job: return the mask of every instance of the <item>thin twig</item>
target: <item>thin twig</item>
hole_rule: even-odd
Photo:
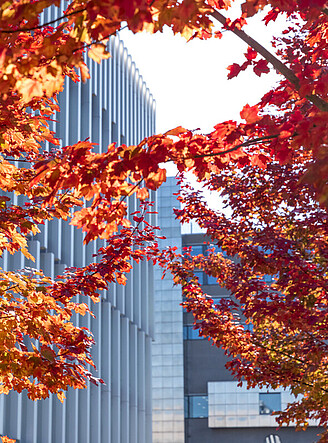
[[[87,8],[81,8],[81,9],[70,12],[72,13],[65,14],[58,18],[42,24],[33,27],[27,28],[20,28],[15,30],[9,29],[1,29],[0,27],[0,33],[13,34],[13,33],[26,32],[32,31],[44,28],[45,27],[57,22],[63,19],[79,13],[87,10],[85,9]]]
[[[260,54],[279,72],[292,84],[294,85],[297,90],[299,90],[300,86],[298,77],[294,73],[291,69],[290,69],[275,56],[266,49],[259,43],[243,31],[235,27],[233,28],[227,28]],[[312,94],[305,97],[311,102],[319,109],[323,111],[328,112],[328,103],[320,97],[318,95]],[[213,18],[219,21],[223,26],[227,26],[227,19],[219,11],[215,10],[211,14]]]
[[[180,160],[193,159],[211,157],[223,155],[233,152],[241,148],[241,147],[245,147],[253,145],[259,143],[264,143],[268,142],[273,139],[279,137],[279,134],[275,134],[275,135],[260,137],[244,142],[226,150],[215,153],[196,155],[195,156],[183,157],[179,158],[179,157],[172,158],[172,160]]]
[[[101,42],[108,39],[112,36],[116,34],[116,32],[120,32],[120,31],[125,29],[129,26],[127,24],[119,29],[116,30],[104,37],[98,40],[92,42],[88,44],[83,45],[80,47],[76,48],[71,52],[74,53],[78,51],[83,50],[93,45]],[[60,53],[59,56],[61,55]]]

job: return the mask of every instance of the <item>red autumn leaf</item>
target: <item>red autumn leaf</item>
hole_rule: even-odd
[[[270,10],[266,15],[264,19],[266,25],[271,21],[275,21],[277,18],[280,12],[278,8],[273,8],[275,9]]]
[[[241,118],[243,118],[249,124],[255,123],[255,122],[259,120],[260,116],[259,118],[258,113],[259,109],[257,105],[253,106],[252,107],[247,104],[248,105],[245,105],[243,109],[240,113]]]
[[[217,38],[221,39],[223,36],[222,32],[218,31],[215,31],[214,34],[215,38]]]
[[[151,173],[149,174],[147,178],[145,178],[145,183],[148,188],[148,189],[155,190],[164,182],[166,181],[166,169],[159,168],[157,172]]]
[[[1,436],[2,443],[15,443],[16,441],[15,439],[11,439],[6,436]]]
[[[243,14],[244,14],[248,17],[252,17],[253,16],[257,13],[260,8],[260,4],[259,4],[258,0],[246,0],[241,6]]]
[[[228,66],[227,70],[228,69],[229,70],[228,79],[230,79],[237,76],[240,73],[241,69],[240,65],[233,63],[232,65]]]
[[[231,1],[229,0],[208,0],[208,4],[213,7],[219,9],[225,9],[227,10],[231,5]]]
[[[257,51],[250,47],[248,47],[247,52],[245,55],[247,60],[252,61],[250,60],[254,60],[257,56]]]
[[[260,76],[264,73],[269,73],[270,71],[269,66],[268,68],[268,63],[266,60],[262,59],[255,63],[253,69],[256,75]]]
[[[255,154],[251,156],[251,163],[253,166],[257,166],[262,169],[265,169],[267,165],[267,164],[270,160],[270,158],[269,157],[262,154]]]

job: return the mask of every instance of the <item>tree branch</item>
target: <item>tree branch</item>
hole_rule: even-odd
[[[86,8],[82,8],[77,10],[70,12],[72,13],[65,14],[58,18],[42,24],[29,28],[20,28],[15,30],[11,29],[1,29],[0,27],[0,33],[13,34],[13,33],[26,32],[37,30],[50,25],[59,21],[66,18],[84,11],[86,10]]]
[[[74,53],[78,51],[83,50],[87,48],[92,46],[92,45],[100,43],[108,39],[112,36],[124,29],[128,28],[128,25],[126,25],[116,30],[104,37],[98,40],[96,40],[88,44],[83,45],[72,50],[72,53]]]
[[[204,157],[223,155],[237,150],[242,147],[245,147],[262,142],[263,143],[267,142],[275,138],[279,138],[279,134],[275,134],[275,135],[260,137],[256,138],[252,140],[249,140],[243,143],[237,145],[224,151],[221,151],[217,153],[214,153],[194,156],[189,158],[206,158]]]
[[[182,160],[189,159],[193,159],[211,157],[223,155],[233,152],[241,148],[241,147],[245,147],[253,145],[259,143],[265,143],[273,139],[278,138],[280,134],[275,134],[273,135],[265,136],[252,139],[237,145],[226,150],[215,153],[197,155],[193,156],[186,157],[182,157]],[[177,160],[180,158],[176,157],[171,159],[173,160]]]
[[[234,27],[233,29],[228,29],[264,57],[274,68],[276,70],[282,74],[290,83],[294,85],[298,91],[300,87],[298,78],[291,69],[290,69],[275,56],[271,53],[255,40],[243,31]],[[307,95],[306,98],[322,111],[328,112],[328,103],[317,95],[313,94],[311,95]],[[219,11],[215,10],[210,14],[224,26],[228,23],[226,19]]]

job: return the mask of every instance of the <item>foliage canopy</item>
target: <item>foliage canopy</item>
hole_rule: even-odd
[[[170,269],[183,288],[186,308],[193,311],[202,334],[210,337],[232,356],[230,367],[238,379],[244,378],[250,386],[257,384],[290,387],[294,393],[304,395],[279,416],[280,423],[294,421],[303,428],[309,418],[317,418],[322,426],[327,426],[327,203],[328,199],[327,138],[328,84],[327,55],[328,11],[325,0],[246,0],[242,5],[240,18],[232,21],[220,14],[222,9],[229,11],[230,0],[73,0],[58,19],[49,23],[40,23],[40,15],[47,7],[60,8],[59,0],[8,0],[0,2],[0,184],[3,195],[0,199],[0,251],[21,251],[32,260],[27,248],[27,236],[37,234],[41,222],[55,218],[71,219],[71,223],[84,231],[86,244],[99,237],[107,241],[97,261],[82,269],[72,270],[55,283],[41,274],[0,271],[0,379],[3,392],[26,389],[31,399],[48,397],[50,391],[62,397],[68,386],[83,387],[87,379],[97,382],[88,371],[92,339],[87,330],[75,327],[70,321],[73,311],[83,315],[88,309],[87,305],[72,302],[75,294],[83,294],[97,300],[99,291],[115,280],[124,284],[125,275],[131,268],[130,259],[158,260]],[[211,134],[202,134],[179,127],[166,133],[150,137],[133,146],[111,144],[104,154],[94,154],[91,141],[77,141],[74,145],[59,148],[59,142],[49,128],[49,122],[58,105],[56,99],[63,87],[65,77],[85,81],[90,77],[83,53],[98,62],[108,57],[106,40],[125,26],[135,32],[145,30],[155,33],[167,26],[187,39],[223,37],[214,25],[217,21],[248,44],[244,63],[230,65],[228,77],[232,78],[250,66],[259,77],[274,67],[281,75],[281,81],[254,106],[247,105],[240,111],[242,122],[228,121],[217,124]],[[196,192],[184,185],[180,196],[185,208],[176,214],[183,222],[196,219],[215,243],[236,260],[232,261],[218,254],[186,260],[171,251],[159,253],[153,227],[143,227],[147,204],[135,215],[134,227],[127,218],[127,197],[135,193],[142,203],[148,198],[148,190],[155,190],[166,180],[162,162],[174,161],[180,172],[191,171],[204,186],[223,195],[232,212],[231,216],[212,211]],[[247,19],[266,7],[266,24],[280,15],[289,17],[288,27],[269,52],[242,30]],[[223,300],[215,307],[192,276],[193,266],[202,268],[232,292],[231,300]],[[23,207],[14,205],[6,193],[26,196],[30,204]],[[239,316],[254,326],[252,331],[244,331]],[[55,148],[43,153],[41,146],[47,140]],[[272,275],[274,282],[271,286],[263,281],[263,275]],[[19,160],[30,166],[19,169],[13,160]],[[25,345],[25,337],[31,338],[30,348]],[[36,339],[41,347],[31,346]],[[90,204],[83,208],[84,198]]]

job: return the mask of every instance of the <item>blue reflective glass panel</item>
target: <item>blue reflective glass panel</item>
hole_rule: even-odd
[[[197,329],[196,331],[193,327],[193,325],[184,325],[183,332],[184,330],[183,336],[184,340],[196,340],[203,339],[205,338],[199,335],[199,330]]]
[[[201,245],[193,245],[192,247],[191,245],[191,250],[190,254],[193,256],[194,256],[198,255],[203,254],[203,246]]]
[[[189,331],[189,334],[188,335],[190,340],[195,340],[202,339],[205,338],[199,335],[199,331],[198,329],[194,330],[192,325],[191,327],[190,325],[188,333]]]
[[[270,414],[274,411],[280,411],[281,409],[281,394],[279,393],[260,393],[259,396],[260,405],[259,406],[259,412],[261,415],[264,414]]]
[[[207,275],[207,284],[217,284],[217,279],[215,277]]]
[[[208,417],[208,397],[206,396],[190,396],[189,399],[189,417],[192,418],[203,418]]]
[[[185,397],[184,400],[184,416],[185,418],[189,418],[189,397]]]
[[[198,276],[198,281],[200,285],[203,285],[204,283],[204,273],[201,271],[194,271],[194,274],[197,278]]]

